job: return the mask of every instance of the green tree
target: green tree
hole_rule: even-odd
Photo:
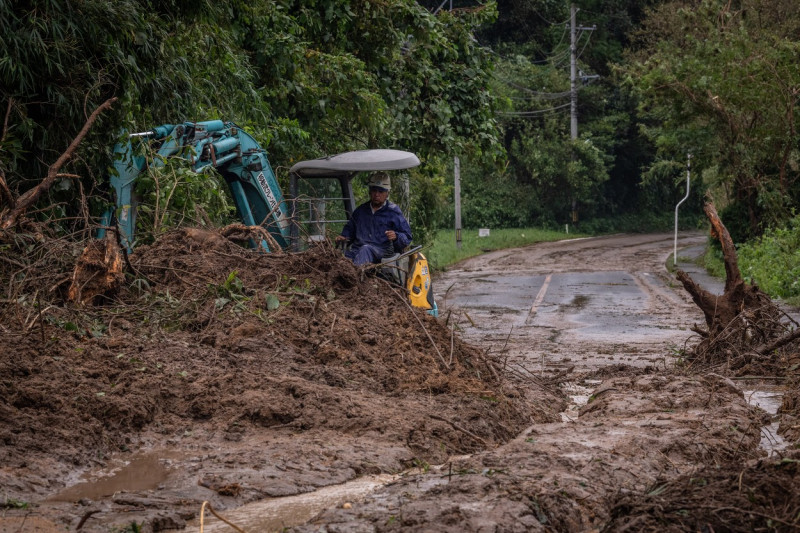
[[[113,112],[95,124],[67,171],[82,175],[90,191],[103,182],[110,159],[110,148],[122,128],[139,132],[161,123],[218,118],[235,121],[252,133],[267,150],[280,178],[293,161],[357,148],[394,147],[417,151],[429,169],[437,169],[457,151],[497,153],[497,126],[488,81],[492,66],[488,54],[472,41],[472,32],[497,14],[493,3],[469,12],[433,14],[412,0],[380,2],[333,0],[257,2],[230,0],[194,2],[131,0],[64,2],[58,0],[0,1],[0,102],[7,118],[0,140],[0,166],[11,188],[21,192],[36,183],[48,165],[65,148],[91,109],[111,96],[120,97]],[[70,181],[62,188],[68,206],[76,203]],[[442,197],[443,181],[431,180]]]
[[[797,38],[800,21],[796,16],[796,4],[788,0],[765,2],[746,0],[734,3],[718,0],[704,0],[700,2],[675,1],[666,3],[651,12],[623,70],[641,98],[641,110],[646,115],[645,132],[656,144],[660,160],[675,160],[688,150],[694,151],[705,182],[721,206],[730,203],[729,214],[738,213],[743,230],[733,239],[742,240],[788,218],[800,199],[798,137],[795,114],[800,88],[800,73],[796,66],[800,43]],[[657,166],[650,175],[658,177]]]
[[[500,119],[504,134],[504,146],[508,153],[508,165],[500,175],[492,166],[484,168],[478,181],[465,180],[465,194],[473,193],[472,187],[487,188],[480,180],[495,180],[498,187],[511,183],[518,191],[524,191],[527,202],[509,202],[504,211],[523,209],[523,223],[561,224],[572,221],[573,204],[580,220],[646,210],[671,208],[674,188],[666,195],[651,183],[643,184],[641,169],[652,161],[654,148],[637,128],[637,96],[619,84],[612,65],[622,60],[622,51],[628,43],[628,34],[636,28],[643,16],[645,6],[654,3],[625,0],[606,2],[587,0],[577,2],[579,26],[594,26],[594,31],[580,31],[577,40],[578,70],[585,75],[578,82],[579,143],[570,141],[570,66],[569,3],[546,0],[527,0],[510,4],[501,4],[497,23],[480,30],[479,39],[493,48],[496,56],[495,79],[492,90],[502,104]]]

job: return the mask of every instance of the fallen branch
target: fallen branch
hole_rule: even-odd
[[[251,240],[258,246],[260,240],[264,240],[269,248],[271,253],[279,255],[284,252],[273,236],[263,226],[249,226],[239,223],[233,223],[221,229],[220,234],[224,237],[230,240],[240,241]]]
[[[433,414],[428,414],[432,418],[444,422],[448,424],[453,428],[465,434],[470,437],[479,442],[487,449],[490,448],[488,444],[485,440],[468,430],[458,425],[451,421],[437,415]]]
[[[117,98],[113,97],[102,104],[92,113],[80,131],[66,150],[48,170],[46,177],[36,186],[26,192],[18,198],[14,206],[0,218],[0,230],[4,230],[16,225],[19,219],[51,187],[60,176],[60,170],[73,156],[77,148],[101,113],[110,108]]]
[[[800,328],[799,328],[789,334],[779,338],[770,343],[761,345],[753,350],[760,355],[764,355],[789,343],[799,338],[800,338]]]
[[[686,272],[678,270],[675,275],[705,316],[706,330],[697,325],[690,329],[702,337],[692,351],[690,359],[708,364],[725,364],[734,369],[750,362],[754,353],[763,355],[800,337],[783,335],[787,328],[780,320],[782,312],[774,302],[754,284],[746,283],[739,270],[736,251],[729,233],[722,222],[713,204],[710,200],[703,208],[711,226],[711,233],[721,244],[726,275],[724,291],[721,295],[712,294],[694,281]]]

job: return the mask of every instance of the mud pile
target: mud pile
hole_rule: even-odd
[[[472,452],[510,439],[534,418],[547,419],[547,414],[529,412],[522,395],[501,381],[489,358],[480,350],[461,341],[444,321],[410,307],[400,289],[351,264],[327,244],[298,254],[260,254],[203,231],[177,231],[151,246],[141,246],[131,257],[127,283],[115,299],[101,306],[71,307],[59,299],[79,249],[3,261],[2,272],[10,298],[2,311],[0,377],[0,480],[8,498],[31,500],[64,485],[69,472],[99,462],[112,453],[172,442],[193,434],[234,444],[253,435],[276,431],[306,434],[334,432],[345,440],[363,438],[404,450],[377,466],[355,460],[342,466],[352,475],[401,468],[414,461],[441,462],[448,454]],[[261,487],[250,492],[252,499],[269,493]],[[296,483],[285,493],[308,491]],[[298,457],[315,453],[312,448],[297,451]]]

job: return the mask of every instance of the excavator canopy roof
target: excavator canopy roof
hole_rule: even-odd
[[[392,149],[372,149],[347,152],[322,158],[298,162],[290,168],[290,172],[306,178],[341,177],[360,172],[400,170],[416,167],[421,163],[414,153]]]

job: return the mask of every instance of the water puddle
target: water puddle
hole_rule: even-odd
[[[355,502],[365,497],[378,488],[398,479],[399,475],[386,475],[366,476],[343,484],[321,488],[313,492],[291,496],[256,501],[228,511],[217,511],[220,515],[244,531],[262,533],[280,531],[284,528],[305,523],[321,511]],[[233,530],[224,522],[209,514],[204,521],[203,533],[229,533]],[[200,522],[199,518],[190,522],[186,527],[191,528],[199,527]]]
[[[744,390],[743,394],[748,403],[764,410],[772,416],[772,422],[766,425],[761,428],[761,438],[760,447],[766,451],[770,456],[786,448],[787,444],[783,437],[778,434],[779,420],[777,414],[782,403],[783,393],[778,387],[755,390]]]
[[[47,501],[67,501],[72,502],[84,499],[97,500],[105,497],[109,497],[120,491],[134,492],[154,489],[167,478],[170,455],[162,450],[160,453],[143,453],[124,460],[116,459],[109,461],[109,465],[101,470],[91,471],[83,474],[79,482],[50,497]]]

